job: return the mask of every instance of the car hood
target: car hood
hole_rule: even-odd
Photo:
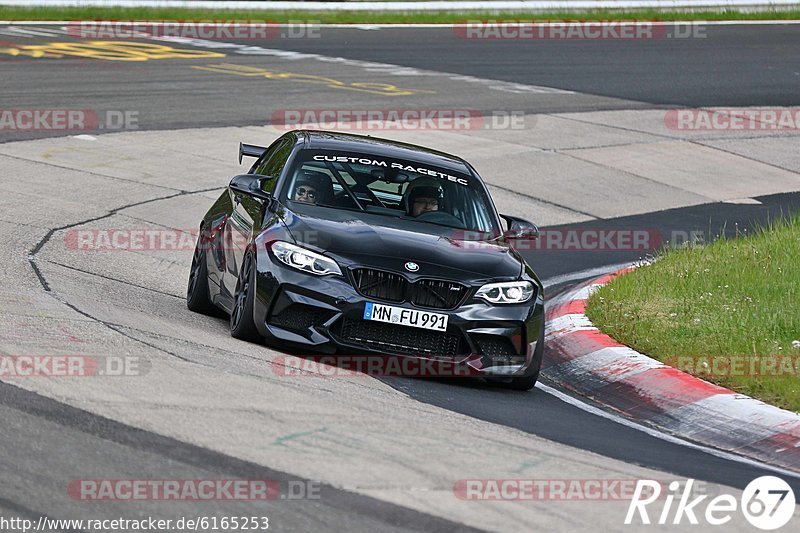
[[[523,261],[519,253],[502,241],[489,242],[464,239],[464,231],[415,221],[367,213],[316,207],[309,209],[313,214],[287,210],[283,221],[297,243],[326,253],[344,266],[363,266],[401,272],[410,277],[433,277],[478,282],[497,278],[516,279],[522,274]],[[408,262],[418,263],[420,269],[412,273],[404,266]]]

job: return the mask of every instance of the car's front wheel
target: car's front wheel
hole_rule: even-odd
[[[255,278],[256,265],[254,255],[249,252],[245,254],[234,294],[234,304],[230,319],[230,328],[232,337],[240,339],[259,343],[262,339],[256,328],[254,318]]]

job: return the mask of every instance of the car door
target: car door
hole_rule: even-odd
[[[225,241],[226,271],[223,277],[223,283],[226,291],[231,297],[234,293],[244,255],[253,239],[253,233],[260,230],[263,214],[264,200],[228,186],[232,209],[225,226]],[[268,148],[265,153],[254,166],[255,174],[274,177],[275,179],[265,181],[265,187],[274,189],[280,175],[291,153],[294,143],[291,138],[282,138]],[[274,190],[265,190],[271,194]]]

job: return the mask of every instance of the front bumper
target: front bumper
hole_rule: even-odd
[[[424,308],[429,311],[449,315],[447,332],[438,332],[412,327],[362,320],[366,302],[387,303],[396,307],[422,309],[409,303],[382,302],[359,294],[346,276],[316,276],[291,268],[276,260],[268,253],[259,253],[254,312],[255,323],[260,333],[272,343],[292,348],[306,355],[329,354],[377,354],[409,357],[468,366],[471,375],[491,377],[518,377],[534,373],[542,362],[534,360],[542,354],[536,347],[544,326],[544,307],[541,293],[524,305],[492,305],[469,296],[462,305],[452,310]]]

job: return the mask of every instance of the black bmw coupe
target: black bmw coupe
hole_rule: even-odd
[[[187,305],[193,312],[230,314],[230,331],[235,338],[260,341],[309,354],[369,354],[445,361],[471,369],[472,373],[523,391],[536,385],[544,347],[544,303],[542,282],[514,247],[516,240],[536,238],[539,229],[532,223],[497,212],[486,187],[476,170],[461,158],[422,147],[372,137],[321,131],[290,131],[267,147],[240,144],[240,163],[243,156],[257,158],[248,174],[236,176],[202,219],[188,283]]]

